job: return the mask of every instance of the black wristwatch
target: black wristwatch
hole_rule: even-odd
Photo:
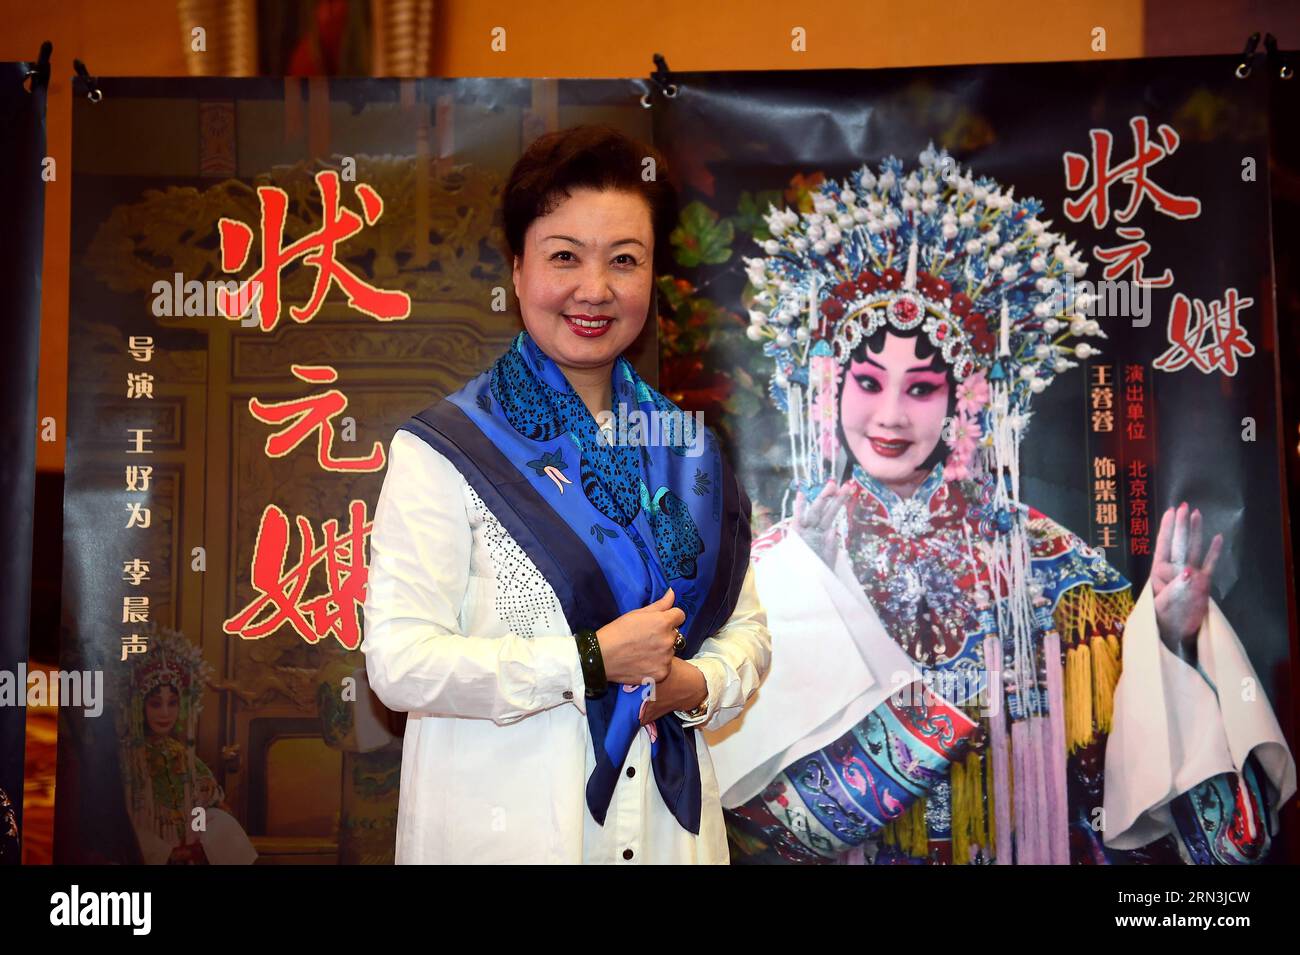
[[[599,697],[605,693],[608,685],[596,629],[586,628],[577,631],[574,636],[578,648],[585,686],[585,695],[589,698]]]

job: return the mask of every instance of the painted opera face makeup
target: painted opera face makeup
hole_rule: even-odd
[[[524,256],[514,258],[513,280],[525,327],[536,343],[563,371],[606,368],[633,343],[647,320],[653,289],[653,232],[649,205],[640,195],[630,192],[576,188],[548,214],[532,221],[526,233]]]
[[[179,697],[175,689],[169,685],[162,685],[149,693],[145,701],[144,713],[146,723],[151,734],[161,736],[169,734],[176,723],[179,715]]]
[[[882,352],[867,352],[864,362],[849,358],[840,404],[841,425],[850,451],[866,472],[872,477],[907,497],[926,474],[918,473],[941,439],[949,402],[950,384],[945,371],[933,369],[930,358],[922,360],[916,357],[917,338],[886,334]]]

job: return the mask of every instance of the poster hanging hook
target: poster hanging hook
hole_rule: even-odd
[[[1249,76],[1252,70],[1250,62],[1259,43],[1261,35],[1258,31],[1248,37],[1241,59],[1235,70],[1235,74],[1238,79],[1244,79]]]
[[[656,69],[649,77],[650,82],[657,86],[666,98],[674,98],[678,92],[678,85],[672,81],[672,75],[667,65],[663,55],[656,53],[652,56],[656,65]],[[652,108],[649,91],[641,96],[640,101],[643,108]]]
[[[88,74],[87,68],[81,60],[74,58],[73,65],[75,72],[87,88],[87,98],[93,103],[99,103],[103,98],[103,93],[99,88],[96,80]]]
[[[30,94],[37,84],[48,87],[52,49],[52,42],[47,40],[42,43],[37,61],[25,63],[26,69],[21,81],[25,88]]]
[[[1275,37],[1270,33],[1266,33],[1264,40],[1268,59],[1270,63],[1275,62],[1279,64],[1277,74],[1280,79],[1289,80],[1293,77],[1294,73],[1293,69],[1288,61],[1280,57]]]

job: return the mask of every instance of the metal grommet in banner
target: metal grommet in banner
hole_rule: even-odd
[[[90,76],[84,63],[78,59],[73,59],[74,70],[85,85],[87,89],[87,98],[93,103],[97,103],[103,100],[103,94],[94,78]]]
[[[679,85],[671,81],[671,73],[662,54],[657,54],[652,55],[657,69],[649,76],[649,82],[659,89],[666,98],[675,98],[679,91]],[[643,108],[651,108],[653,104],[650,91],[640,97],[640,102]]]
[[[1276,38],[1270,33],[1266,33],[1264,39],[1267,57],[1270,63],[1275,62],[1279,63],[1277,74],[1280,79],[1289,80],[1293,77],[1294,72],[1290,64],[1279,56]]]
[[[1252,73],[1250,62],[1260,41],[1261,35],[1258,31],[1249,36],[1244,47],[1241,60],[1235,69],[1235,76],[1239,79],[1245,79]]]
[[[47,40],[42,43],[37,61],[24,63],[25,71],[20,83],[27,92],[31,93],[38,82],[47,87],[50,70],[50,62],[52,51],[52,42]]]

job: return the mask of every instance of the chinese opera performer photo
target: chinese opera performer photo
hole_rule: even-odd
[[[142,859],[147,864],[252,864],[258,855],[236,819],[231,815],[223,793],[210,768],[196,755],[195,729],[202,706],[201,695],[212,672],[194,645],[181,634],[164,629],[153,636],[148,654],[133,654],[116,698],[124,703],[117,719],[120,742],[120,771],[126,788],[125,798]],[[197,809],[205,818],[205,826],[196,832],[191,823]]]
[[[1296,791],[1294,761],[1270,705],[1235,688],[1258,678],[1231,624],[1209,595],[1222,535],[1207,541],[1195,502],[1166,502],[1149,578],[1134,585],[1074,533],[1020,498],[1020,442],[1033,439],[1031,399],[1096,352],[1107,334],[1066,279],[1084,275],[1086,258],[1038,217],[1043,206],[929,148],[910,166],[894,158],[816,187],[811,214],[770,208],[764,254],[744,260],[754,294],[749,336],[775,364],[770,396],[789,423],[794,511],[753,541],[759,591],[773,636],[773,670],[741,722],[710,740],[731,781],[724,799],[737,863],[1251,863],[1263,858],[1277,829],[1279,809]]]

